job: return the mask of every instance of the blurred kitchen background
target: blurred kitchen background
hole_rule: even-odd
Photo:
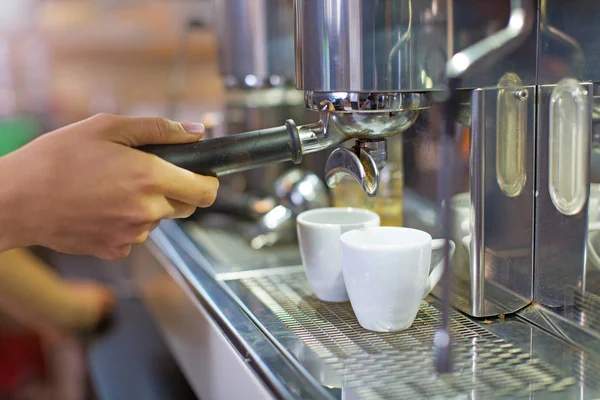
[[[196,25],[190,30],[188,24],[192,21],[204,24],[211,15],[211,2],[199,0],[179,1],[127,0],[22,0],[14,2],[0,2],[0,67],[1,111],[3,115],[17,115],[38,120],[46,129],[61,126],[99,112],[164,115],[167,111],[170,102],[175,96],[180,106],[178,116],[197,118],[193,110],[209,111],[223,95],[223,85],[217,72],[215,39],[212,30]],[[174,71],[177,53],[184,53],[186,69]]]

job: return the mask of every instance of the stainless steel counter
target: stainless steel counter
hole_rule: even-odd
[[[454,372],[447,376],[436,376],[433,366],[433,334],[440,317],[438,301],[430,296],[422,304],[416,320],[411,328],[401,332],[380,334],[361,329],[349,304],[323,303],[313,297],[299,262],[299,255],[293,246],[262,253],[249,249],[234,231],[190,223],[182,225],[169,221],[161,224],[146,245],[135,250],[133,255],[135,276],[142,289],[142,296],[157,320],[171,349],[197,394],[203,399],[236,398],[373,399],[428,398],[496,398],[591,399],[600,397],[600,349],[594,341],[571,340],[538,322],[541,310],[528,309],[524,314],[486,320],[474,320],[458,312],[452,313]]]

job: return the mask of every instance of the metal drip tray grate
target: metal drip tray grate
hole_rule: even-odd
[[[217,227],[203,226],[193,222],[185,224],[185,230],[190,237],[203,251],[212,260],[210,273],[216,276],[237,272],[277,267],[284,265],[297,265],[300,261],[299,251],[296,245],[282,245],[260,250],[256,250],[250,247],[248,243],[240,233]]]
[[[560,392],[577,382],[575,378],[561,374],[556,368],[532,357],[528,352],[514,346],[457,312],[453,313],[451,320],[454,340],[454,374],[442,377],[436,376],[433,367],[433,336],[441,316],[435,300],[430,298],[422,303],[417,317],[412,327],[402,332],[388,333],[376,333],[363,329],[358,323],[349,303],[325,303],[314,298],[302,271],[283,274],[245,278],[239,281],[269,308],[289,330],[295,334],[330,370],[336,371],[339,376],[344,398],[377,399],[438,398],[463,396],[485,398],[541,396],[545,398],[552,394],[560,398]]]
[[[582,326],[598,331],[600,331],[600,296],[589,292],[584,292],[578,288],[569,287],[567,290],[567,296],[572,296],[572,302],[573,306],[572,313],[572,318]]]

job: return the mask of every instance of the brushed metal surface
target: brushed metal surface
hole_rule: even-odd
[[[135,279],[140,287],[140,296],[159,326],[167,344],[197,396],[202,399],[216,399],[241,398],[261,400],[274,399],[275,397],[256,374],[249,368],[244,359],[222,333],[220,329],[204,308],[195,301],[195,295],[189,290],[182,277],[167,260],[154,249],[139,247],[134,250],[131,257]],[[236,381],[239,385],[229,385],[231,379]]]
[[[156,299],[161,299],[164,319],[181,313],[174,303],[164,302],[179,292],[186,294],[196,310],[179,319],[179,328],[168,333],[178,341],[187,336],[188,348],[175,354],[178,359],[200,357],[192,351],[203,342],[203,335],[188,330],[202,316],[198,304],[210,311],[208,317],[217,322],[222,336],[236,343],[244,343],[249,363],[259,365],[263,372],[259,374],[266,386],[288,388],[288,393],[303,393],[311,398],[337,399],[458,398],[594,399],[600,397],[600,354],[591,329],[584,333],[577,324],[562,325],[566,319],[535,305],[516,316],[504,316],[484,320],[471,318],[457,311],[452,311],[450,324],[453,340],[454,369],[451,374],[440,376],[434,370],[433,335],[440,322],[440,302],[431,296],[423,302],[414,325],[406,331],[380,334],[361,329],[348,303],[322,303],[313,296],[301,266],[231,271],[213,275],[208,273],[211,261],[174,221],[163,222],[151,239],[160,251],[152,256],[160,260],[176,284]],[[149,262],[137,264],[148,274]],[[202,377],[187,376],[198,386]],[[221,368],[221,374],[235,373]]]
[[[447,376],[437,376],[434,369],[433,336],[440,321],[440,309],[438,301],[431,297],[423,301],[413,327],[401,332],[387,333],[371,332],[360,327],[349,303],[324,303],[313,297],[303,272],[282,271],[261,276],[256,272],[254,276],[226,282],[245,304],[252,304],[252,311],[259,322],[325,386],[341,389],[342,398],[379,399],[416,398],[453,398],[464,396],[475,398],[569,398],[580,392],[578,375],[571,373],[571,358],[567,368],[539,359],[555,346],[559,348],[562,344],[548,335],[550,342],[534,351],[531,327],[517,320],[477,322],[456,311],[452,313],[450,324],[454,340],[453,354],[455,362],[454,372]],[[257,299],[272,312],[268,313],[255,303]],[[503,331],[495,332],[496,325],[503,325]],[[297,340],[290,338],[291,332]]]

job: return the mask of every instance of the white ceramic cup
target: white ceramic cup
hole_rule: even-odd
[[[459,247],[456,249],[456,253],[454,256],[454,264],[457,268],[462,270],[468,267],[469,263],[469,252],[464,249],[460,244],[462,240],[465,236],[470,234],[470,193],[467,192],[457,194],[451,198],[450,204],[454,223],[451,238]],[[465,269],[462,273],[467,273]]]
[[[588,219],[589,225],[600,221],[600,184],[595,183],[591,183],[590,186],[589,200],[588,213]]]
[[[593,222],[588,225],[588,234],[586,248],[587,252],[586,257],[586,261],[587,265],[590,265],[597,269],[600,269],[600,257],[599,253],[600,249],[600,222]]]
[[[433,240],[429,234],[420,230],[398,227],[372,227],[343,233],[340,238],[342,259],[343,274],[351,304],[359,323],[363,328],[374,331],[385,332],[403,330],[411,326],[417,314],[421,301],[437,284],[443,272],[443,249],[444,241],[440,239]],[[454,252],[455,244],[451,241],[451,256]]]
[[[599,256],[600,247],[600,184],[596,183],[591,183],[590,188],[588,210],[588,234],[586,247],[587,251],[586,257],[587,261],[587,265],[590,265],[600,270],[600,254]]]
[[[368,210],[355,208],[321,208],[303,212],[297,218],[297,227],[299,244],[303,266],[312,290],[318,299],[328,302],[343,302],[348,301],[348,296],[343,278],[340,251],[340,235],[345,232],[361,228],[380,226],[380,218],[377,213]]]
[[[470,202],[471,200],[469,192],[464,192],[455,195],[451,198],[450,203],[453,214],[453,219],[457,222],[456,226],[460,227],[464,220],[470,220]]]

